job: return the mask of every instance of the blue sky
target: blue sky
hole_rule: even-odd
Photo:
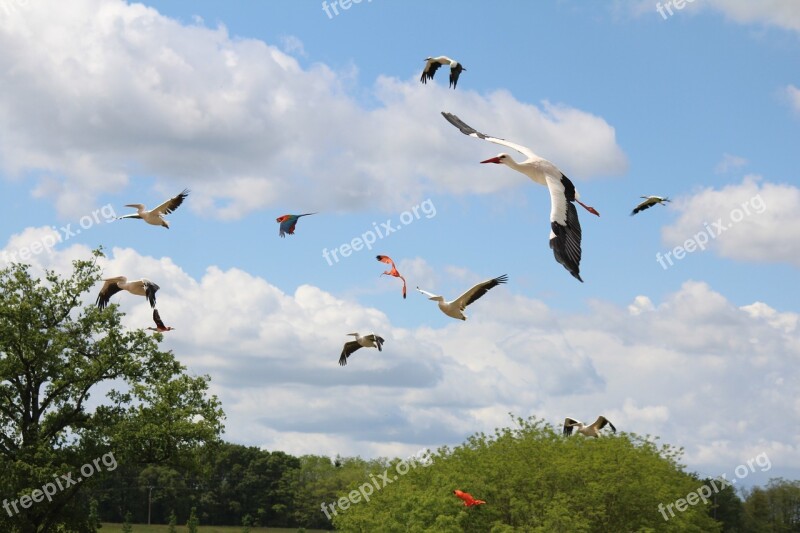
[[[471,433],[507,424],[507,413],[542,416],[557,425],[566,416],[592,420],[601,410],[620,428],[686,447],[687,465],[709,476],[728,471],[761,452],[771,456],[775,475],[796,476],[800,467],[799,437],[782,430],[799,422],[800,344],[796,290],[800,235],[797,140],[800,132],[800,6],[789,0],[764,5],[743,0],[696,0],[664,20],[650,1],[499,3],[366,0],[329,19],[319,2],[78,1],[69,5],[9,0],[0,5],[3,87],[0,106],[0,195],[9,201],[0,224],[6,255],[18,252],[68,224],[81,232],[30,261],[61,270],[99,244],[105,247],[107,274],[151,278],[162,286],[158,306],[165,321],[179,327],[163,341],[194,372],[209,374],[228,414],[227,439],[295,453],[397,455],[460,441]],[[438,112],[453,112],[480,131],[525,145],[562,168],[601,217],[579,212],[583,229],[582,285],[555,262],[548,246],[550,200],[545,190],[509,168],[478,163],[506,149],[460,134]],[[508,273],[510,281],[467,309],[468,321],[457,324],[412,288],[416,286],[453,298],[477,281]],[[127,202],[155,205],[187,188],[193,191],[165,229],[108,217],[80,226],[93,211],[123,215]],[[348,242],[422,204],[432,209],[374,245],[329,266],[322,253]],[[335,364],[346,333],[374,331],[388,339],[384,352],[358,351],[345,369]],[[457,91],[448,90],[446,67],[424,87],[418,80],[426,56],[449,55],[465,65]],[[665,270],[655,258],[698,238],[717,219],[729,229]],[[150,325],[147,304],[125,294],[118,298],[131,328]],[[408,299],[400,298],[399,280],[382,277],[376,253],[391,255],[409,282]],[[313,211],[287,239],[279,239],[276,216]],[[674,202],[629,217],[641,194],[669,195]]]

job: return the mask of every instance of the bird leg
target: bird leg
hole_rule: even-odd
[[[601,216],[600,215],[598,211],[592,207],[585,204],[579,200],[576,199],[577,202],[588,211],[593,214],[597,216]]]

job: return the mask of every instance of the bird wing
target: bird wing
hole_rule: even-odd
[[[428,59],[425,66],[421,76],[420,80],[424,85],[428,80],[432,80],[436,71],[441,67],[441,64],[433,59]]]
[[[580,424],[580,422],[574,419],[567,417],[564,422],[563,429],[563,434],[566,436],[570,436],[573,431],[573,427]]]
[[[381,255],[377,255],[376,258],[378,261],[391,265],[392,269],[396,270],[396,267],[394,262],[389,256]]]
[[[117,280],[116,279],[112,280],[106,280],[96,300],[96,304],[100,309],[104,309],[108,304],[112,296],[122,290],[118,285]]]
[[[361,346],[358,342],[354,340],[345,343],[339,360],[339,365],[344,367],[347,363],[347,357],[357,350],[361,348]]]
[[[150,304],[152,308],[155,308],[156,302],[156,293],[160,287],[156,284],[148,280],[142,280],[145,287],[145,295]]]
[[[464,67],[458,62],[454,67],[451,67],[450,72],[450,79],[449,77],[450,86],[455,90],[460,75]]]
[[[160,317],[158,310],[154,308],[153,311],[153,319],[157,327],[160,328],[165,329],[165,325],[164,324]]]
[[[592,425],[594,427],[598,430],[603,429],[607,425],[611,428],[614,433],[616,433],[616,429],[613,425],[608,419],[601,415],[597,419]]]
[[[426,296],[430,299],[432,300],[441,297],[439,296],[421,289],[418,287],[416,287],[416,290]]]
[[[451,113],[441,112],[445,119],[466,135],[487,141],[513,149],[521,153],[530,159],[536,159],[539,157],[528,148],[503,139],[493,137],[479,132],[465,123],[458,117]]]
[[[577,212],[573,202],[575,198],[575,187],[565,175],[561,174],[560,180],[555,178],[549,173],[545,173],[545,178],[551,198],[551,223],[550,246],[553,251],[556,261],[563,265],[575,278],[582,282],[579,272],[579,265],[581,258],[581,242],[582,234]]]
[[[180,206],[184,200],[188,195],[190,191],[188,189],[184,189],[181,193],[163,203],[152,210],[152,212],[163,214],[170,214]]]
[[[498,277],[484,281],[472,287],[456,299],[453,303],[457,304],[462,311],[469,305],[484,295],[489,290],[499,284],[507,282],[507,275],[504,274]]]
[[[279,234],[281,237],[285,237],[285,234],[293,234],[297,223],[297,217],[291,216],[282,221],[279,228]]]

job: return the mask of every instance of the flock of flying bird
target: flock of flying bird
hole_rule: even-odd
[[[465,135],[506,147],[521,153],[526,159],[518,163],[506,152],[480,162],[505,165],[548,189],[551,201],[549,244],[556,260],[574,277],[583,283],[580,271],[582,233],[575,202],[594,215],[600,216],[596,209],[582,202],[574,185],[555,164],[537,155],[527,147],[479,132],[451,113],[441,112],[442,116]],[[95,304],[101,309],[107,306],[112,296],[121,291],[146,297],[153,311],[153,320],[157,326],[146,329],[159,332],[171,331],[175,328],[165,326],[156,307],[156,296],[159,286],[145,277],[131,282],[124,275],[105,279]],[[507,283],[507,275],[502,275],[474,285],[454,300],[447,301],[442,297],[416,287],[416,290],[438,304],[439,309],[450,318],[466,320],[465,309],[497,285]],[[143,204],[127,204],[126,207],[135,208],[137,212],[119,217],[121,219],[140,219],[149,224],[169,228],[169,223],[164,217],[177,209],[190,193],[186,190],[149,211]],[[443,64],[450,67],[449,86],[455,90],[460,75],[465,69],[461,63],[445,56],[427,57],[420,81],[424,84],[433,79],[436,72]],[[385,340],[374,333],[363,336],[355,332],[346,335],[355,337],[344,344],[339,360],[341,366],[345,366],[350,355],[360,348],[376,348],[381,352]],[[601,430],[607,426],[615,433],[617,428],[601,414],[594,423],[587,425],[573,418],[566,418],[563,425],[563,434],[568,437],[574,430],[588,437],[598,437]],[[287,214],[275,219],[279,226],[279,236],[293,235],[299,218],[317,213],[306,213],[297,215]],[[406,299],[406,280],[398,271],[394,262],[388,255],[377,255],[377,260],[391,267],[382,274],[402,279],[402,297]],[[665,205],[669,198],[658,196],[642,196],[643,200],[630,213],[634,215],[657,204]],[[453,493],[463,500],[466,507],[487,503],[456,489]]]

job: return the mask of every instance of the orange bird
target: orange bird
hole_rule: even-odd
[[[471,494],[470,494],[457,489],[453,491],[454,495],[464,501],[464,505],[468,507],[474,506],[487,503],[485,501],[481,500],[474,499]]]
[[[388,275],[392,276],[397,277],[403,280],[403,284],[402,293],[404,300],[406,297],[406,281],[404,277],[400,274],[396,268],[395,264],[391,258],[387,256],[383,255],[376,256],[378,261],[391,265],[391,269],[384,272],[380,275]]]

